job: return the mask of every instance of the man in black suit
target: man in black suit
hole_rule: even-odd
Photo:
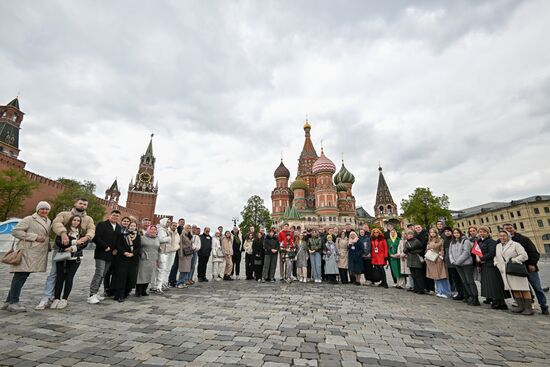
[[[95,263],[95,272],[90,285],[90,296],[87,303],[94,304],[98,303],[104,298],[98,295],[99,289],[103,280],[111,268],[113,259],[116,254],[116,246],[121,234],[121,227],[119,223],[121,212],[113,209],[108,220],[98,223],[93,241],[96,246],[94,255]],[[105,294],[109,294],[109,283],[107,280],[104,285]]]

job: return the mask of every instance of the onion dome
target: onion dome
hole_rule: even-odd
[[[274,177],[277,178],[283,177],[285,178],[289,178],[290,176],[290,172],[283,163],[281,159],[281,162],[279,166],[277,168],[274,173]]]
[[[337,192],[346,191],[347,191],[347,188],[345,184],[343,183],[337,183],[335,187]]]
[[[290,186],[290,190],[293,191],[300,189],[307,190],[308,187],[306,182],[299,178],[297,178]]]
[[[339,184],[340,183],[347,183],[352,184],[355,182],[355,178],[353,174],[347,170],[342,160],[342,165],[340,171],[335,175],[334,180],[335,185]]]
[[[320,172],[329,172],[332,174],[336,171],[336,167],[334,163],[329,159],[325,156],[323,148],[322,147],[320,157],[316,160],[312,167],[312,174],[316,174]]]
[[[304,125],[304,129],[311,129],[311,125],[309,123],[307,117]]]

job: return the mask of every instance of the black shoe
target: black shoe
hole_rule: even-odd
[[[120,303],[123,303],[124,301],[124,299],[122,298],[120,298],[116,300]]]
[[[472,298],[470,297],[466,297],[468,298],[464,298],[463,301],[465,303],[470,304],[471,301],[472,303]]]
[[[146,290],[144,290],[141,292],[141,296],[149,296],[149,292],[148,294]]]
[[[547,308],[541,309],[541,313],[544,315],[549,315],[549,311],[548,306]]]
[[[135,297],[141,297],[141,293],[135,293]]]
[[[481,306],[481,305],[477,297],[474,297],[469,304],[469,305],[476,306]]]
[[[464,300],[465,298],[465,297],[461,295],[456,295],[458,296],[455,296],[451,299],[458,301]]]
[[[420,295],[424,295],[427,293],[424,291],[418,291],[420,292],[415,292]]]
[[[492,303],[492,299],[488,298],[486,298],[483,302],[483,304],[490,304]]]
[[[545,292],[549,292],[550,291],[550,287],[546,287],[542,289],[544,293]]]
[[[503,303],[494,303],[491,305],[491,309],[504,310],[508,310],[508,308],[506,304],[502,302]]]

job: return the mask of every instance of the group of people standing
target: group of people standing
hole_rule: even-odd
[[[242,258],[244,253],[245,279],[261,282],[274,282],[276,269],[279,262],[279,279],[288,283],[295,281],[319,283],[323,282],[388,287],[386,268],[390,268],[395,287],[421,294],[434,294],[439,297],[463,301],[473,306],[480,306],[476,277],[480,280],[482,301],[495,309],[508,309],[505,299],[513,297],[516,305],[511,312],[533,315],[533,288],[543,314],[548,314],[548,305],[541,285],[537,264],[540,256],[531,240],[515,231],[513,225],[506,224],[498,234],[498,241],[492,238],[488,227],[470,227],[465,235],[458,227],[453,229],[440,222],[428,230],[419,225],[411,225],[401,234],[389,223],[386,230],[364,225],[357,232],[348,223],[342,231],[338,228],[301,229],[284,224],[280,230],[273,226],[268,232],[251,226],[244,237],[236,225],[230,232],[219,226],[212,237],[209,226],[203,229],[187,224],[182,217],[176,222],[163,217],[157,226],[146,218],[139,222],[134,218],[122,217],[118,210],[113,210],[108,219],[97,224],[86,214],[87,200],[82,198],[75,201],[73,210],[60,212],[52,222],[49,218],[50,206],[46,201],[38,203],[35,214],[24,218],[14,229],[12,233],[22,254],[21,262],[12,266],[13,277],[7,298],[2,308],[15,312],[26,311],[19,301],[22,289],[30,273],[47,271],[50,230],[55,234],[50,271],[46,279],[42,297],[35,309],[62,309],[67,306],[76,273],[84,256],[83,249],[92,241],[95,245],[94,255],[95,271],[90,284],[88,302],[95,305],[108,297],[122,303],[134,289],[136,297],[148,296],[149,292],[162,294],[172,288],[186,288],[194,284],[195,268],[198,282],[208,282],[207,267],[211,263],[211,279],[229,281],[240,278]],[[104,289],[103,295],[99,293],[102,284]]]

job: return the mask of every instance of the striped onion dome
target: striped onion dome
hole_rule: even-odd
[[[340,171],[335,175],[334,180],[335,185],[339,184],[340,183],[348,183],[352,184],[355,182],[355,178],[353,174],[347,170],[342,160],[342,165]]]
[[[329,159],[325,156],[323,148],[322,147],[320,157],[317,159],[313,165],[312,170],[312,174],[316,174],[320,172],[329,172],[332,174],[336,172],[336,167],[334,163]]]

